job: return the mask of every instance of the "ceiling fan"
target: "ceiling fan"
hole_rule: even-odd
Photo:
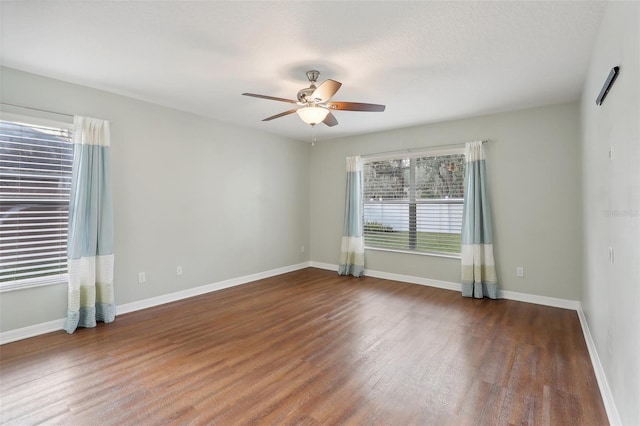
[[[266,118],[261,121],[268,121],[288,115],[296,112],[304,122],[313,126],[321,122],[331,127],[339,124],[336,118],[330,110],[381,112],[385,110],[385,105],[364,103],[348,102],[330,101],[331,97],[341,88],[342,83],[329,79],[325,81],[316,87],[316,83],[320,73],[317,69],[305,72],[310,83],[309,87],[299,91],[297,95],[297,100],[288,99],[250,93],[243,93],[242,95],[277,101],[285,102],[298,105],[299,107]]]

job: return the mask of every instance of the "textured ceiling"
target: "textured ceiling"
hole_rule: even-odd
[[[387,104],[385,113],[337,111],[338,127],[316,126],[317,137],[325,139],[434,122],[578,99],[606,1],[471,2],[325,1],[312,2],[170,1],[105,1],[65,2],[49,1],[0,2],[1,36],[1,65],[109,91],[307,142],[313,133],[295,114],[265,123],[260,119],[290,109],[290,104],[240,96],[243,91],[294,99],[298,90],[308,86],[305,70],[320,69],[320,81],[330,78],[344,83],[332,100]]]

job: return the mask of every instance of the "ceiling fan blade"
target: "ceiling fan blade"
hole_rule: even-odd
[[[250,93],[242,93],[242,95],[259,98],[264,99],[272,100],[290,103],[296,103],[299,101],[294,100],[276,97],[269,96]]]
[[[322,102],[326,102],[338,91],[342,84],[342,83],[329,79],[328,79],[315,89],[311,96],[312,100],[318,99]]]
[[[285,116],[296,112],[298,110],[296,109],[292,109],[266,118],[261,121],[268,121]]]
[[[330,127],[332,127],[338,124],[338,122],[335,116],[330,112],[329,112],[325,119],[324,118],[323,123]]]
[[[327,102],[326,105],[329,109],[334,110],[360,111],[375,112],[381,112],[385,110],[385,105],[373,104],[366,103],[346,102]]]

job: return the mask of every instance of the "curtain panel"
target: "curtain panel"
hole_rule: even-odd
[[[465,197],[463,210],[461,255],[462,259],[462,296],[481,298],[486,297],[497,299],[497,279],[493,251],[492,225],[490,208],[488,200],[487,177],[484,146],[482,142],[472,142],[466,144],[465,150],[466,160],[465,187]]]
[[[68,333],[73,333],[77,327],[96,327],[96,321],[112,322],[115,318],[115,307],[113,283],[114,262],[113,245],[113,214],[110,163],[110,142],[109,121],[76,116],[74,120],[74,156],[69,214],[68,253],[68,269],[69,273],[67,318],[64,328]]]
[[[347,177],[346,190],[345,211],[341,249],[339,268],[338,273],[341,275],[352,275],[356,277],[361,277],[364,273],[364,242],[363,231],[362,168],[363,170],[361,157],[356,156],[346,158],[346,171]]]

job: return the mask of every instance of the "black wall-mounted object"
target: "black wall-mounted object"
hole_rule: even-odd
[[[601,105],[609,92],[612,86],[618,75],[620,67],[615,65],[611,70],[596,100],[596,105]]]

